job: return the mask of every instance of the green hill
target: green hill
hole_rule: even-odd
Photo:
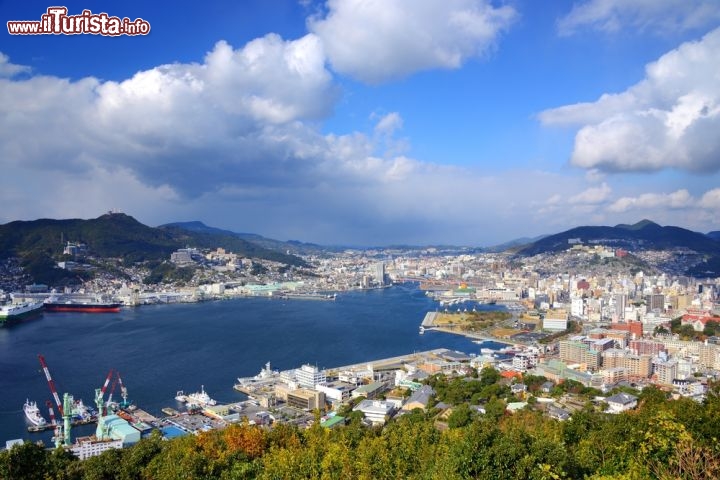
[[[145,261],[158,261],[167,259],[174,250],[188,246],[199,248],[221,248],[246,257],[271,260],[291,265],[306,266],[299,257],[263,247],[227,234],[211,232],[194,232],[178,228],[155,228],[144,225],[132,217],[121,213],[109,213],[94,219],[67,219],[63,220],[45,219],[30,221],[15,221],[0,226],[0,258],[19,257],[26,271],[38,282],[54,284],[66,277],[77,277],[76,273],[67,272],[55,268],[56,261],[62,259],[65,242],[85,243],[88,248],[88,255],[98,258],[120,258],[127,264]]]
[[[541,253],[565,250],[569,247],[568,240],[578,238],[584,243],[595,242],[607,245],[635,250],[659,250],[677,248],[687,248],[703,254],[714,255],[720,255],[720,244],[703,234],[674,226],[661,226],[648,220],[644,220],[633,225],[627,225],[621,224],[614,227],[606,226],[581,226],[556,234],[547,236],[520,249],[518,253],[522,255],[533,255]]]

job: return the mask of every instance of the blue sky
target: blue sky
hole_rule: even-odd
[[[10,35],[5,28],[0,43],[0,164],[5,182],[0,194],[0,222],[41,218],[95,217],[110,209],[119,209],[150,225],[200,219],[209,225],[284,239],[363,245],[402,243],[491,245],[518,237],[552,233],[576,226],[635,222],[644,218],[701,231],[720,230],[720,3],[714,0],[580,0],[559,2],[464,0],[344,0],[312,1],[174,2],[172,10],[151,1],[63,2],[71,15],[83,10],[149,21],[152,31],[146,36],[105,37],[97,35]],[[2,21],[38,20],[52,3],[0,2]]]

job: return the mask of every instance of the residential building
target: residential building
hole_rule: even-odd
[[[586,365],[587,369],[594,370],[600,366],[601,362],[601,356],[599,351],[592,350],[589,345],[581,341],[567,340],[559,341],[560,360],[571,363],[578,363]]]
[[[638,397],[630,394],[624,393],[619,393],[608,398],[604,401],[608,404],[608,412],[616,414],[635,408],[637,404]]]

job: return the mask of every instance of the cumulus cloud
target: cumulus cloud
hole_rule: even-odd
[[[716,188],[711,190],[704,193],[699,202],[699,205],[704,208],[714,210],[715,212],[720,211],[720,188]]]
[[[142,71],[121,82],[102,82],[91,77],[74,82],[53,77],[33,77],[23,80],[0,79],[0,153],[6,162],[16,162],[42,169],[81,172],[96,164],[112,169],[117,164],[133,170],[140,180],[151,185],[171,184],[183,195],[197,195],[228,182],[248,183],[271,182],[280,178],[293,179],[297,170],[306,168],[305,162],[314,155],[314,140],[318,133],[302,122],[326,117],[331,111],[338,96],[319,41],[313,34],[294,41],[286,41],[275,35],[266,35],[236,50],[224,42],[219,42],[200,64],[173,64]]]
[[[606,183],[602,183],[599,187],[591,187],[580,193],[569,198],[569,203],[574,204],[598,204],[607,200],[611,194],[612,190]]]
[[[604,171],[657,171],[668,167],[696,172],[712,172],[720,170],[720,94],[720,29],[707,33],[700,41],[685,43],[646,67],[646,78],[622,93],[602,95],[596,102],[569,105],[545,111],[540,114],[540,120],[546,125],[580,125],[570,162],[579,167]]]
[[[417,0],[409,3],[401,0],[328,0],[326,14],[312,17],[308,20],[308,28],[321,39],[334,70],[368,83],[377,83],[406,76],[416,72],[436,68],[457,68],[470,58],[484,55],[495,43],[499,34],[508,28],[518,13],[508,5],[496,7],[488,0],[448,0],[441,2],[433,0]]]
[[[5,77],[12,77],[21,73],[26,73],[30,72],[30,68],[26,66],[19,65],[13,64],[9,61],[9,57],[1,52],[0,53],[0,78]]]
[[[613,212],[625,212],[631,210],[643,209],[648,210],[663,208],[682,209],[694,206],[697,202],[686,189],[681,189],[668,194],[660,193],[645,193],[635,197],[623,197],[615,201],[608,207],[608,211]]]
[[[686,30],[706,26],[720,19],[720,4],[715,0],[586,0],[574,4],[572,10],[558,21],[558,32],[562,35],[572,35],[585,28],[611,33],[624,28],[661,33]]]

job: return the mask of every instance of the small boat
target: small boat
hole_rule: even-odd
[[[422,326],[420,326],[419,329],[419,334],[424,334],[425,330],[426,329]]]
[[[47,424],[46,419],[41,415],[36,403],[37,402],[30,402],[27,398],[23,408],[23,409],[27,419],[34,425],[39,426],[43,426]]]
[[[185,395],[183,390],[179,390],[181,391],[177,391],[175,398],[178,402],[184,403],[187,402],[187,396]]]

